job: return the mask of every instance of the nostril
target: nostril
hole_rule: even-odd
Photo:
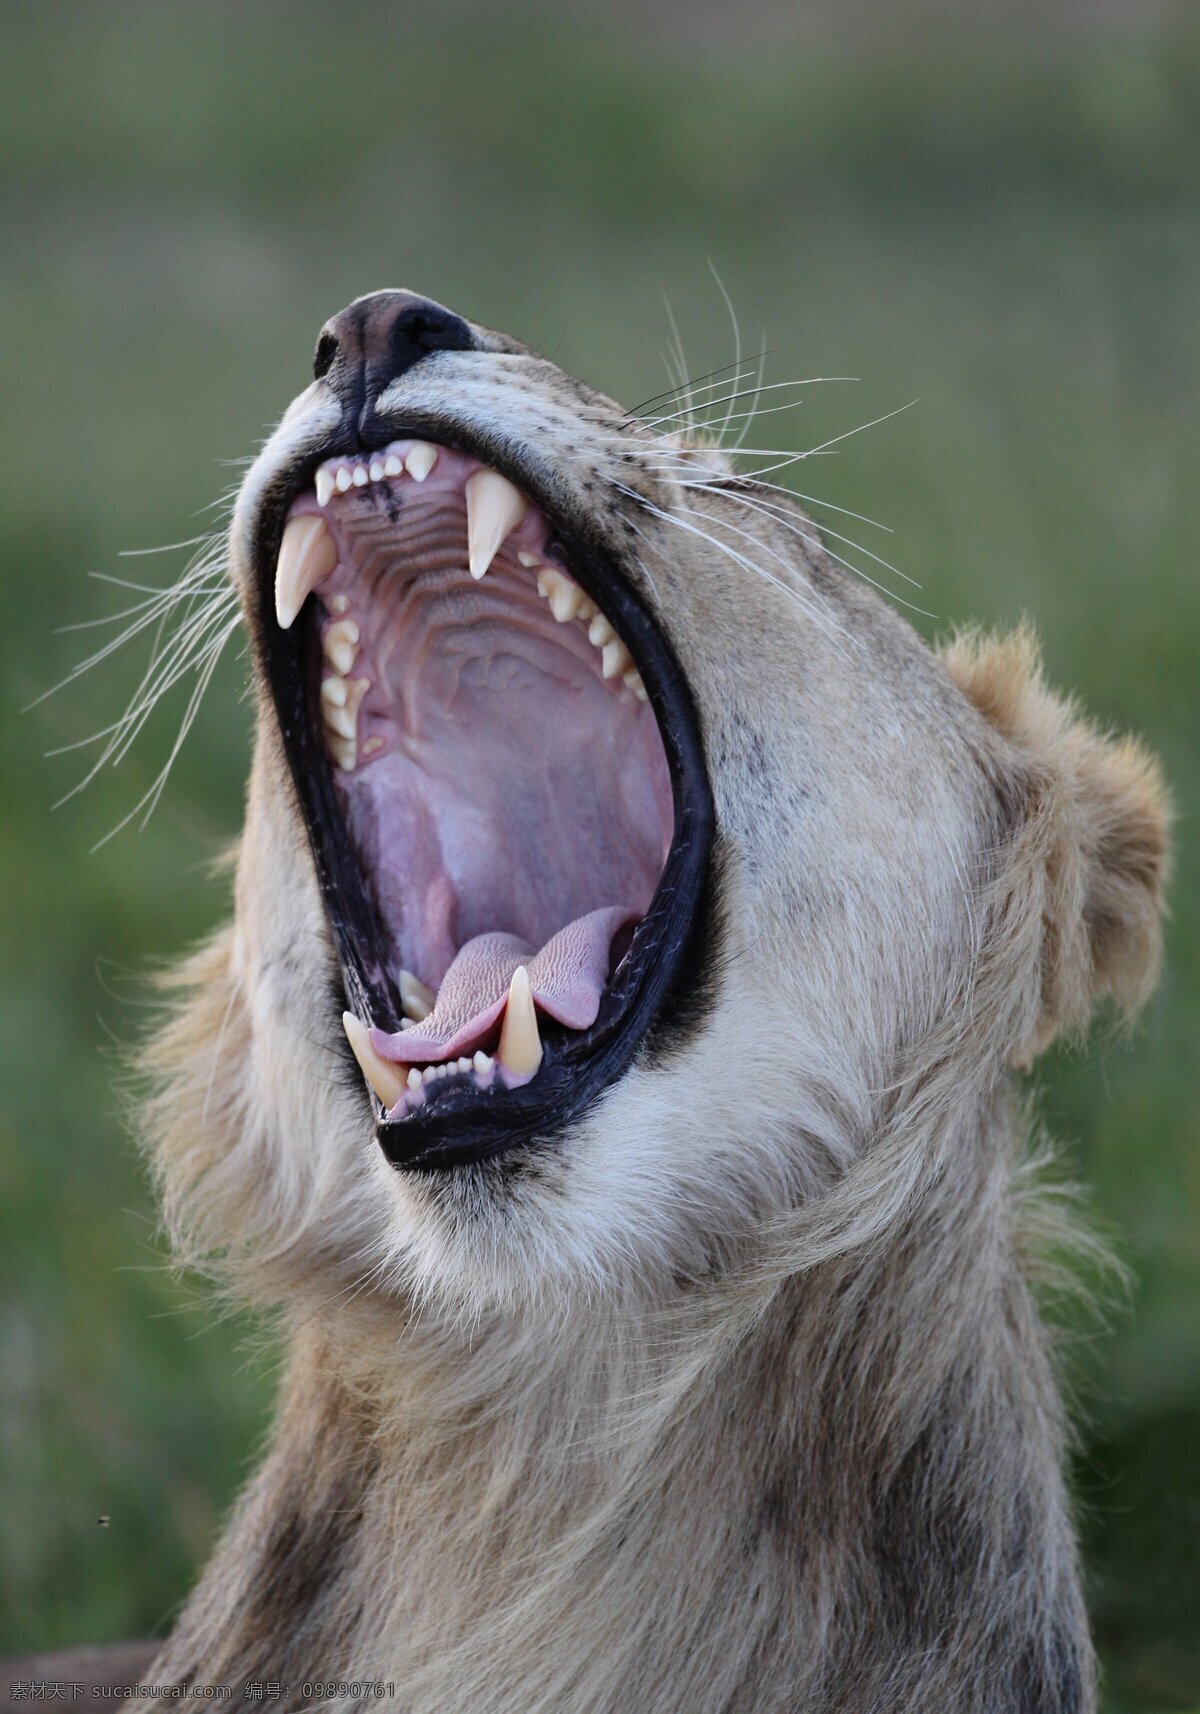
[[[328,375],[330,386],[357,409],[418,362],[439,351],[468,351],[476,344],[468,322],[432,301],[404,291],[381,291],[356,300],[324,323],[315,348],[313,370],[318,381]]]
[[[331,333],[323,331],[318,340],[314,356],[313,367],[314,377],[319,380],[328,372],[338,351],[338,339]]]
[[[394,320],[391,339],[393,359],[399,372],[421,357],[440,350],[469,350],[474,342],[468,324],[455,314],[429,302],[418,302],[401,311]]]

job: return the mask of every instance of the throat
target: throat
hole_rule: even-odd
[[[634,1678],[660,1650],[656,1669],[671,1670],[678,1644],[652,1617],[656,1601],[690,1601],[703,1612],[733,1568],[711,1547],[726,1536],[743,1480],[704,1424],[680,1421],[663,1446],[628,1411],[612,1412],[613,1342],[590,1327],[584,1340],[569,1337],[530,1364],[528,1342],[513,1328],[472,1341],[426,1340],[416,1329],[403,1374],[378,1369],[344,1379],[347,1354],[302,1338],[293,1353],[274,1448],[239,1503],[224,1540],[148,1677],[155,1685],[283,1679],[293,1685],[340,1676],[403,1683],[407,1708],[459,1714],[485,1706],[510,1714],[544,1705],[537,1681],[540,1637],[599,1658],[607,1623],[631,1646]],[[635,1399],[651,1380],[645,1340],[629,1343],[620,1397]],[[505,1690],[491,1699],[479,1695],[475,1638],[489,1635],[488,1676]],[[684,1465],[704,1495],[704,1507],[682,1519],[676,1511]],[[614,1710],[638,1705],[630,1682],[586,1706]],[[532,1585],[521,1568],[542,1567]],[[588,1615],[581,1632],[570,1615]]]

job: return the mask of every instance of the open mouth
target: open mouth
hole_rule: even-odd
[[[379,1139],[396,1165],[427,1168],[463,1164],[558,1129],[616,1077],[686,983],[704,891],[711,809],[689,695],[669,648],[625,579],[580,536],[571,541],[522,487],[464,450],[401,437],[367,454],[330,457],[298,474],[261,536],[278,544],[263,582],[265,655],[284,739],[311,838],[346,988],[345,1034],[376,1100]]]

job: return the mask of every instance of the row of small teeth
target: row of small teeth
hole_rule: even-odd
[[[352,487],[364,487],[367,483],[400,478],[405,472],[419,483],[425,480],[437,463],[438,449],[427,443],[417,442],[403,454],[396,448],[385,449],[368,460],[348,461],[323,465],[316,472],[315,485],[318,504],[324,507],[335,492],[344,494]]]
[[[607,681],[620,677],[626,686],[643,702],[648,700],[647,692],[627,647],[595,604],[572,579],[555,567],[543,565],[537,575],[537,592],[549,602],[552,615],[557,622],[566,624],[577,617],[586,624],[589,642],[601,651],[602,677]],[[531,566],[540,563],[535,556],[522,553],[519,557],[523,565]]]
[[[345,771],[353,770],[359,758],[358,731],[359,708],[372,683],[368,677],[348,677],[359,653],[360,629],[355,620],[339,615],[327,629],[322,640],[323,657],[329,671],[320,684],[320,707],[326,743],[337,764]],[[383,739],[377,735],[367,739],[360,750],[365,759],[383,748]],[[331,607],[343,615],[348,603],[344,594],[333,597]]]
[[[473,1056],[463,1056],[456,1060],[429,1065],[421,1068],[415,1066],[410,1068],[405,1083],[410,1091],[452,1075],[464,1074],[473,1070],[483,1076],[492,1070],[493,1062],[492,1057],[478,1050]]]
[[[404,1095],[451,1076],[472,1073],[487,1078],[496,1066],[524,1079],[534,1076],[541,1064],[543,1052],[527,967],[519,966],[511,979],[496,1057],[478,1050],[472,1055],[420,1067],[415,1065],[408,1068],[384,1059],[372,1044],[368,1027],[350,1011],[342,1014],[346,1037],[367,1083],[386,1110],[390,1110]],[[426,1017],[435,997],[430,989],[409,972],[402,971],[400,985],[406,1015],[422,1006]]]

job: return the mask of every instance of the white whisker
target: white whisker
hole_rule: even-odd
[[[828,526],[822,526],[822,539],[828,536],[865,555],[883,568],[891,572],[916,588],[921,588],[920,582],[861,544]],[[789,519],[786,507],[734,489],[729,496],[740,502],[772,516],[788,527],[795,527],[795,519]],[[711,485],[694,482],[690,482],[682,485],[690,488],[703,489]]]
[[[166,761],[150,787],[127,814],[91,848],[98,850],[132,821],[144,809],[141,826],[146,825],[164,789],[175,761],[198,712],[202,700],[218,664],[225,645],[240,623],[240,616],[233,619],[211,648],[205,663],[199,670],[196,684],[191,695],[177,734]]]
[[[920,400],[914,399],[905,404],[832,438],[818,446],[807,450],[802,456],[810,457],[823,452],[853,436],[902,414],[916,405]]]
[[[686,384],[697,398],[714,393],[725,387],[740,385],[741,381],[752,380],[754,371],[746,370],[729,375],[717,370],[709,373],[722,375],[721,379],[713,381],[706,385],[700,385],[708,378],[703,376],[692,382]],[[682,386],[677,386],[644,402],[637,410],[626,413],[626,421],[631,424],[644,424],[648,426],[658,420],[668,420],[671,413],[662,413],[658,416],[647,418],[644,413],[650,405],[673,399],[683,390]],[[725,369],[736,367],[728,364]]]
[[[78,782],[58,800],[61,805],[82,791],[106,764],[119,765],[164,696],[188,676],[195,680],[167,760],[137,804],[99,844],[103,844],[144,810],[143,823],[155,806],[225,648],[240,623],[237,593],[222,575],[226,546],[223,536],[203,535],[172,546],[196,550],[178,580],[164,588],[98,571],[89,576],[140,597],[119,612],[61,627],[66,632],[117,626],[118,630],[28,706],[34,707],[111,658],[126,646],[145,636],[150,650],[143,670],[121,716],[87,737],[50,749],[48,756],[98,747],[99,753]],[[172,549],[131,549],[121,557],[134,558]]]
[[[889,534],[895,533],[891,527],[879,521],[851,509],[779,484],[762,481],[758,481],[755,485],[790,499],[797,499],[810,506],[839,513]]]
[[[818,610],[804,592],[788,584],[710,533],[689,522],[677,513],[663,509],[624,484],[615,481],[611,484],[641,507],[661,520],[705,541],[736,564],[767,581],[796,602],[815,622],[824,625],[832,623],[834,629],[849,641],[857,643],[832,617]],[[725,527],[732,528],[737,534],[736,526],[729,526],[722,521]]]
[[[810,386],[833,382],[854,382],[859,378],[846,376],[814,376],[744,388],[706,400],[701,408],[706,411],[719,410],[721,406],[747,398],[756,398],[762,394],[780,390],[795,390]],[[639,419],[639,425],[655,432],[661,425],[682,421],[695,422],[695,410],[662,413],[655,417]],[[733,377],[735,381],[753,378],[753,371]],[[743,415],[769,414],[765,406],[761,412],[738,413],[736,420]],[[795,408],[780,405],[774,409]]]
[[[186,549],[211,547],[214,539],[208,534],[201,534],[175,543],[132,549],[118,550],[118,559],[146,557],[175,552],[180,552]],[[88,574],[100,578],[106,575],[101,573]]]
[[[781,509],[770,503],[759,501],[753,496],[737,490],[722,490],[726,497],[768,516],[807,545],[818,548],[838,564],[910,610],[932,619],[937,619],[937,615],[917,606],[883,584],[830,547],[824,536],[831,536],[866,555],[916,587],[921,587],[915,581],[867,549],[834,531],[826,529],[821,536],[807,532],[794,520],[782,515]]]
[[[734,339],[735,357],[735,366],[740,370],[742,359],[742,348],[739,322],[729,294],[722,281],[711,258],[708,258],[708,267],[724,301],[730,320]],[[718,434],[718,439],[722,440],[728,432],[730,419],[727,406],[726,414]]]
[[[625,413],[627,419],[632,420],[641,416],[647,408],[677,395],[681,389],[676,386],[645,399]],[[695,378],[687,384],[699,388],[702,383],[709,382],[713,376],[725,376],[728,370],[736,368],[736,364],[729,363],[718,367]],[[724,383],[714,381],[713,385],[719,385]]]
[[[692,392],[686,379],[687,367],[679,331],[669,300],[664,293],[663,300],[670,328],[673,345],[673,357],[678,366],[673,372],[668,357],[668,353],[664,353],[664,363],[667,368],[668,376],[673,379],[678,375],[679,379],[678,391],[682,392],[686,401],[685,410],[690,414],[692,410]]]
[[[764,389],[764,378],[767,349],[764,339],[760,352],[756,374],[755,403],[755,409]],[[746,413],[743,425],[731,450],[735,452],[740,448],[746,437],[751,423],[754,419],[753,413]]]

